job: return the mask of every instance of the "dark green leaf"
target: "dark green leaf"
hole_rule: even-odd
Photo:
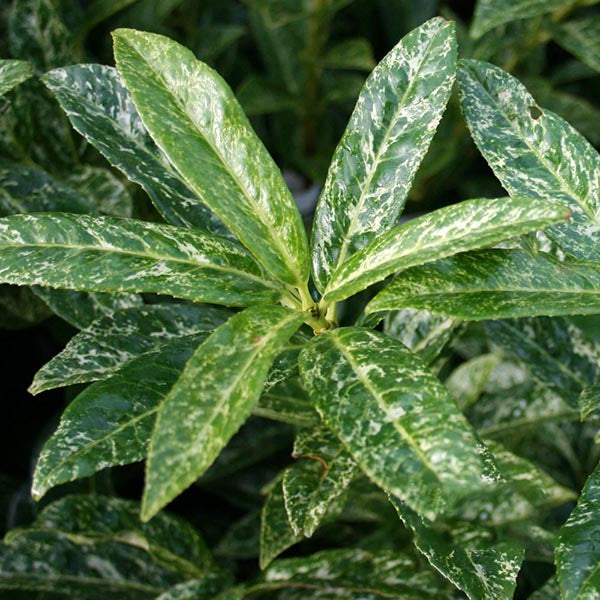
[[[32,76],[32,69],[31,64],[26,61],[5,59],[0,59],[0,96],[2,96]]]
[[[600,73],[600,18],[596,15],[591,17],[569,21],[554,29],[553,34],[554,40],[584,63],[596,71]]]

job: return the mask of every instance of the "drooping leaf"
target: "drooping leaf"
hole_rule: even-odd
[[[189,186],[255,256],[273,276],[287,284],[303,286],[308,278],[309,270],[306,234],[299,211],[277,167],[252,129],[233,93],[221,77],[206,65],[196,60],[192,52],[163,36],[130,30],[118,30],[113,34],[117,67],[131,93],[145,126]]]
[[[441,383],[433,376],[424,363],[401,344],[380,333],[358,328],[349,327],[322,333],[313,339],[302,353],[300,360],[301,374],[312,401],[324,422],[340,439],[364,472],[383,489],[402,498],[420,514],[431,516],[445,512],[461,497],[484,487],[494,479],[494,471],[485,450]]]
[[[107,66],[89,64],[56,69],[44,75],[43,81],[57,98],[74,128],[86,138],[113,165],[119,169],[130,179],[143,187],[162,216],[172,224],[202,229],[217,233],[225,233],[224,227],[212,213],[204,207],[178,174],[169,165],[146,131],[136,110],[130,95],[115,69]]]
[[[467,320],[497,319],[546,315],[594,314],[600,312],[600,269],[595,262],[560,262],[549,254],[539,253],[533,258],[529,253],[518,250],[491,249],[465,253],[402,272],[366,306],[367,313],[408,308],[427,310],[455,318]]]
[[[428,147],[448,100],[454,78],[456,59],[456,43],[453,24],[436,17],[409,34],[385,57],[368,78],[346,130],[335,152],[316,211],[312,237],[314,278],[319,291],[324,290],[330,277],[349,257],[375,237],[393,227],[402,208],[416,171]]]
[[[494,368],[499,364],[501,357],[497,354],[490,353],[475,357],[463,363],[453,371],[444,383],[447,389],[457,402],[458,406],[463,410],[476,401],[483,391],[489,377]]]
[[[597,259],[600,239],[600,156],[587,140],[560,117],[539,107],[535,100],[520,82],[499,68],[484,62],[465,60],[460,63],[458,74],[463,111],[475,143],[506,190],[512,195],[525,195],[545,199],[553,203],[567,203],[573,212],[571,222],[549,228],[546,232],[566,253],[585,260]]]
[[[295,440],[293,453],[296,463],[286,469],[283,476],[282,484],[285,506],[292,529],[296,535],[303,534],[308,538],[312,535],[328,511],[340,498],[359,471],[353,459],[333,434],[323,427],[307,431],[300,431]]]
[[[32,68],[29,62],[20,60],[2,59],[0,61],[0,96],[2,96],[32,76]]]
[[[180,304],[158,304],[122,310],[101,318],[72,338],[63,351],[38,371],[29,389],[30,393],[36,394],[49,389],[106,378],[123,367],[130,361],[143,353],[159,349],[162,345],[178,337],[202,333],[207,335],[231,315],[227,310],[211,307]]]
[[[244,305],[273,300],[280,296],[277,284],[263,277],[258,267],[242,247],[232,242],[203,232],[133,220],[57,213],[30,215],[17,215],[0,220],[0,280],[9,283],[47,286],[95,292],[118,291],[153,292],[203,302],[232,305]]]
[[[90,475],[109,466],[126,464],[142,460],[146,454],[157,412],[161,403],[179,377],[188,359],[205,337],[201,335],[175,340],[155,351],[144,354],[130,361],[118,372],[107,379],[93,384],[84,390],[67,408],[63,414],[57,431],[51,436],[42,449],[33,477],[32,492],[34,498],[39,499],[53,486]]]
[[[585,64],[600,73],[600,19],[597,15],[591,17],[574,20],[569,21],[553,29],[553,38],[557,43],[570,52]]]
[[[586,482],[576,506],[559,533],[555,554],[558,579],[562,596],[566,600],[592,600],[600,592],[600,545],[598,541],[600,534],[599,506],[600,500],[600,466],[597,466]]]
[[[201,345],[188,362],[185,369],[162,404],[156,421],[148,456],[146,484],[143,501],[142,515],[145,521],[185,489],[208,468],[228,441],[248,417],[259,398],[269,369],[278,353],[303,322],[305,315],[280,307],[264,305],[253,307],[235,315],[222,325]],[[183,421],[180,415],[187,415]]]
[[[546,201],[515,197],[491,200],[481,199],[467,201],[448,207],[442,208],[421,217],[409,221],[372,240],[369,244],[358,251],[339,267],[330,280],[323,296],[324,300],[340,300],[356,293],[376,282],[399,270],[430,262],[465,251],[479,249],[567,219],[571,213],[569,209]]]

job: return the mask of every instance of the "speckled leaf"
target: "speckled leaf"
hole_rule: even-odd
[[[318,425],[320,420],[318,415],[309,401],[306,392],[298,378],[292,378],[279,384],[263,394],[253,412],[255,415],[303,427]]]
[[[295,534],[291,527],[287,514],[281,480],[274,485],[266,499],[261,514],[259,563],[263,570],[280,554],[303,538],[302,534]]]
[[[367,305],[365,311],[369,313],[407,308],[424,309],[455,318],[467,320],[495,319],[545,315],[593,314],[600,313],[600,268],[593,262],[563,263],[548,254],[539,253],[534,257],[524,251],[494,249],[469,252],[405,271],[399,275]]]
[[[478,0],[475,11],[471,27],[471,35],[477,38],[492,29],[498,26],[511,21],[533,17],[549,13],[560,8],[566,7],[573,3],[572,0]]]
[[[600,414],[600,382],[597,382],[583,389],[578,399],[578,403],[582,421],[587,419],[591,416],[597,418]]]
[[[17,215],[0,220],[0,282],[46,286],[96,292],[117,291],[152,292],[203,302],[241,306],[277,299],[280,295],[277,284],[263,277],[258,267],[242,247],[232,242],[200,231],[133,220],[57,213],[30,215]]]
[[[29,62],[20,60],[0,59],[0,96],[2,96],[32,76],[32,68]]]
[[[166,220],[176,225],[198,228],[218,233],[225,233],[224,227],[212,213],[202,205],[180,176],[169,165],[146,131],[136,110],[130,95],[114,67],[89,64],[73,66],[54,70],[44,76],[43,81],[56,97],[76,130],[80,133],[105,156],[110,163],[119,169],[130,179],[144,188],[159,212]]]
[[[219,593],[231,580],[231,576],[227,577],[223,572],[215,571],[217,572],[207,574],[207,576],[201,579],[193,579],[177,585],[156,598],[156,600],[219,600],[221,597]]]
[[[402,498],[419,513],[430,517],[447,511],[459,498],[492,483],[495,475],[485,450],[441,383],[431,373],[423,362],[400,343],[378,332],[350,327],[323,333],[313,339],[301,354],[300,363],[302,377],[317,410],[325,423],[336,434],[365,473],[382,488]]]
[[[462,410],[474,403],[479,397],[483,391],[490,375],[495,367],[500,363],[501,357],[497,354],[489,353],[478,356],[466,361],[457,367],[449,376],[444,383],[446,387],[461,409]]]
[[[288,284],[302,285],[308,280],[309,268],[306,234],[300,214],[278,168],[254,132],[233,93],[222,78],[205,64],[197,60],[191,51],[163,36],[124,29],[114,32],[114,47],[117,66],[132,96],[146,128],[190,187],[256,257],[273,276]]]
[[[303,534],[308,538],[312,535],[332,505],[336,503],[359,471],[356,463],[333,434],[325,428],[314,428],[308,431],[300,431],[295,439],[293,455],[297,462],[285,470],[282,482],[285,505],[291,527],[296,535]]]
[[[329,600],[333,598],[343,598],[347,600],[374,600],[382,598],[401,598],[405,600],[421,600],[437,598],[441,600],[451,596],[446,596],[436,576],[431,571],[420,569],[412,557],[398,552],[382,551],[372,553],[359,549],[343,549],[339,550],[325,550],[309,556],[279,560],[270,565],[261,575],[258,581],[251,587],[251,591],[288,590],[289,593],[302,592],[302,596],[292,596],[312,599]],[[281,598],[289,597],[284,594]]]
[[[596,71],[600,72],[600,18],[596,15],[592,17],[569,21],[552,30],[554,41],[570,52],[585,64],[589,66]]]
[[[423,553],[434,568],[466,594],[470,600],[492,599],[497,600],[512,600],[516,584],[516,580],[524,555],[524,549],[517,543],[496,540],[493,533],[465,523],[462,532],[444,523],[434,523],[422,518],[399,500],[389,497],[405,525],[413,531],[415,546]]]
[[[542,200],[517,197],[490,200],[486,199],[477,199],[442,208],[428,214],[409,221],[372,240],[369,244],[355,253],[333,275],[324,293],[324,300],[341,300],[358,292],[399,270],[430,262],[465,251],[479,249],[567,219],[570,215],[570,209]]]
[[[253,307],[235,315],[217,329],[196,351],[162,405],[156,421],[148,456],[146,483],[142,508],[143,519],[147,520],[196,480],[212,463],[223,448],[251,413],[260,396],[268,371],[277,355],[304,320],[304,314],[279,307],[266,305]],[[187,415],[183,421],[180,415]]]
[[[32,494],[38,500],[53,486],[90,475],[106,467],[131,463],[144,459],[159,406],[180,375],[187,361],[205,336],[200,335],[174,340],[157,351],[146,353],[132,360],[116,374],[103,381],[94,383],[83,391],[64,411],[58,428],[42,448],[33,477]]]
[[[103,379],[122,368],[131,360],[143,353],[159,349],[162,345],[178,337],[202,333],[207,335],[231,315],[229,311],[213,307],[179,304],[157,304],[122,310],[101,318],[72,338],[63,351],[41,368],[36,375],[29,389],[30,393],[36,394],[48,389]]]
[[[600,545],[597,541],[600,537],[600,521],[598,517],[600,501],[600,466],[597,466],[586,482],[578,502],[568,519],[559,532],[558,541],[555,552],[558,579],[562,596],[566,600],[594,600],[600,593]]]
[[[469,60],[461,62],[458,73],[463,111],[475,142],[492,169],[510,195],[525,195],[545,199],[552,203],[567,203],[573,212],[572,221],[546,229],[546,234],[567,253],[582,259],[599,258],[600,230],[600,156],[587,140],[565,121],[553,113],[540,108],[534,99],[520,82],[498,67],[482,62]]]
[[[314,279],[319,290],[324,290],[330,277],[350,256],[377,236],[393,227],[402,209],[416,171],[430,143],[449,97],[456,69],[456,42],[453,24],[436,17],[405,36],[371,73],[360,95],[345,132],[334,154],[316,211],[312,238]]]

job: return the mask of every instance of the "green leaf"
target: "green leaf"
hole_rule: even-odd
[[[51,311],[48,308],[29,288],[6,285],[2,284],[0,287],[0,327],[9,330],[32,326],[42,321],[51,315]]]
[[[197,349],[171,391],[163,402],[156,422],[148,455],[146,486],[143,499],[142,518],[147,520],[192,483],[209,467],[222,449],[251,413],[260,396],[263,385],[274,359],[304,320],[304,314],[275,306],[256,306],[235,315],[222,325]]]
[[[374,239],[348,259],[334,274],[328,284],[323,298],[327,301],[344,299],[399,270],[433,261],[465,251],[479,249],[567,219],[570,215],[570,209],[544,201],[527,198],[502,198],[494,200],[480,199],[467,201],[437,210],[421,217],[409,221]]]
[[[32,495],[38,500],[53,486],[87,476],[107,467],[144,460],[159,406],[179,377],[188,359],[206,336],[200,335],[175,340],[156,351],[144,354],[130,361],[118,372],[104,381],[94,383],[83,391],[64,411],[58,428],[43,447],[35,469],[32,486]]]
[[[56,97],[75,129],[85,137],[109,162],[146,191],[160,214],[172,224],[202,229],[217,233],[224,233],[226,228],[199,201],[180,176],[168,164],[146,131],[136,110],[130,95],[114,68],[98,65],[77,65],[54,70],[44,75],[43,81]]]
[[[600,545],[598,541],[600,534],[600,521],[598,517],[598,506],[600,502],[600,466],[597,466],[586,482],[578,502],[568,519],[559,532],[558,541],[555,552],[558,579],[562,596],[566,600],[591,600],[598,595],[600,588]]]
[[[281,295],[275,283],[264,278],[258,267],[242,247],[227,240],[199,231],[133,220],[57,213],[30,215],[17,215],[0,220],[0,281],[22,285],[39,285],[88,291],[119,291],[152,292],[203,302],[241,306],[275,300]]]
[[[305,390],[298,378],[292,378],[279,384],[263,394],[253,412],[255,415],[303,427],[318,425],[320,421],[319,417],[310,403]]]
[[[32,76],[32,67],[29,62],[20,60],[2,59],[0,61],[0,96],[2,96]]]
[[[552,12],[556,10],[573,4],[572,0],[478,0],[475,10],[471,28],[471,36],[478,38],[488,31],[498,26],[518,19],[522,19],[534,17]]]
[[[444,383],[451,395],[457,402],[458,406],[463,410],[475,402],[483,392],[486,384],[493,370],[500,363],[501,358],[498,354],[488,353],[473,358],[463,363],[453,371]]]
[[[414,559],[398,552],[382,551],[372,553],[359,549],[342,549],[340,550],[325,550],[308,556],[278,560],[266,569],[261,575],[259,580],[250,588],[250,592],[264,592],[280,590],[288,590],[280,598],[292,598],[321,599],[343,598],[347,600],[373,600],[381,598],[400,598],[407,600],[441,599],[451,597],[445,595],[440,588],[438,579],[431,571],[419,569]]]
[[[574,213],[569,223],[550,228],[545,232],[568,254],[586,260],[600,257],[598,250],[600,239],[600,157],[588,141],[565,121],[550,111],[541,109],[522,84],[498,67],[482,62],[469,60],[461,62],[458,73],[463,111],[475,143],[494,172],[510,195],[523,195],[545,199],[552,203],[567,203]]]
[[[456,42],[453,24],[436,17],[403,38],[372,72],[364,86],[344,134],[334,154],[316,211],[312,242],[314,279],[319,290],[324,290],[330,277],[350,256],[377,236],[394,227],[417,169],[426,152],[448,100],[454,79],[456,59]]]
[[[369,72],[377,65],[373,55],[373,50],[369,41],[363,38],[356,38],[354,39],[347,39],[337,44],[328,51],[323,58],[323,65],[328,68],[337,69],[341,69],[360,70]]]
[[[337,502],[359,472],[355,462],[333,434],[324,428],[314,428],[308,431],[300,431],[295,440],[293,453],[296,463],[286,469],[283,476],[282,483],[285,506],[292,529],[296,535],[304,534],[307,538],[312,536],[331,506]]]
[[[486,486],[494,479],[494,472],[483,447],[441,383],[431,373],[423,362],[403,345],[380,333],[364,329],[348,327],[322,333],[314,338],[301,354],[300,363],[302,377],[314,404],[324,422],[338,436],[352,456],[369,478],[385,490],[401,497],[420,514],[431,516],[445,512],[461,497]]]
[[[155,350],[177,337],[203,333],[207,335],[231,315],[228,311],[218,308],[180,304],[158,304],[126,309],[101,318],[72,338],[63,351],[41,368],[36,375],[29,389],[30,393],[36,394],[48,389],[103,379],[124,367],[127,363],[141,354]]]
[[[593,418],[597,418],[600,414],[600,382],[597,382],[583,389],[578,399],[578,404],[580,411],[582,421],[587,419],[593,415]]]
[[[524,251],[493,249],[466,253],[407,270],[398,276],[367,305],[365,312],[370,313],[385,310],[394,310],[406,308],[423,309],[459,319],[470,320],[495,319],[544,315],[594,314],[600,312],[600,269],[595,262],[560,262],[549,254],[539,253],[534,257]]]
[[[224,573],[216,571],[209,573],[202,579],[193,579],[177,585],[156,598],[156,600],[221,600],[228,596],[221,596],[220,592],[224,586],[231,582],[231,576],[227,577]],[[231,596],[233,600],[237,596]],[[240,600],[244,595],[240,595]]]
[[[545,585],[537,590],[530,596],[530,600],[562,600],[559,589],[558,583],[555,577],[551,577],[545,584]]]
[[[83,16],[83,23],[80,25],[79,32],[80,37],[84,35],[101,22],[107,19],[113,15],[139,1],[140,0],[92,0],[88,5]]]
[[[442,523],[435,523],[422,518],[398,499],[389,497],[405,525],[411,529],[414,535],[414,542],[419,551],[423,553],[432,566],[467,595],[470,600],[492,599],[497,600],[512,600],[516,584],[516,580],[524,555],[523,549],[518,543],[496,540],[492,532],[486,531],[469,524],[462,524],[462,532],[458,527]]]
[[[600,72],[600,18],[596,16],[569,21],[552,30],[554,41],[570,52],[585,64],[596,71]]]
[[[190,187],[257,258],[273,276],[287,284],[303,286],[308,278],[309,271],[306,235],[300,214],[278,168],[252,129],[233,93],[221,77],[206,65],[196,60],[192,52],[163,36],[129,30],[117,30],[113,35],[117,66],[132,96],[146,128]]]

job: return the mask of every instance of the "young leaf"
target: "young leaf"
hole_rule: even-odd
[[[559,532],[558,541],[555,552],[558,579],[562,596],[566,600],[591,600],[597,595],[600,588],[600,545],[598,541],[600,534],[600,522],[598,518],[598,506],[600,502],[600,465],[595,470],[588,479],[583,489],[577,505]]]
[[[494,474],[481,444],[441,383],[433,376],[424,363],[401,344],[378,332],[350,327],[323,333],[313,339],[301,354],[300,363],[302,377],[317,410],[325,423],[340,439],[364,472],[383,489],[402,498],[420,514],[432,516],[445,512],[461,497],[484,487],[493,480]]]
[[[567,219],[570,214],[570,209],[544,201],[527,198],[502,198],[493,200],[481,199],[467,201],[441,209],[412,220],[374,239],[340,266],[329,282],[323,296],[324,300],[340,300],[356,293],[376,282],[399,270],[433,261],[465,251],[479,249]]]
[[[557,43],[570,52],[585,64],[600,73],[600,18],[596,16],[566,22],[553,30],[553,38]]]
[[[574,213],[571,222],[550,228],[546,232],[565,252],[581,259],[588,260],[600,257],[598,250],[600,242],[600,156],[587,140],[560,117],[539,107],[534,99],[520,82],[499,68],[484,62],[465,60],[460,63],[458,74],[463,111],[475,142],[492,169],[510,195],[523,195],[545,199],[552,203],[567,203]]]
[[[117,67],[126,84],[147,129],[189,186],[255,256],[273,276],[287,284],[304,286],[309,274],[307,241],[302,219],[277,167],[252,129],[233,93],[221,77],[206,65],[196,60],[193,53],[168,38],[153,34],[121,29],[114,33],[114,47]]]
[[[360,95],[345,132],[334,154],[316,211],[312,237],[314,278],[318,289],[323,291],[332,275],[350,256],[377,236],[393,227],[402,209],[416,171],[428,148],[449,97],[455,74],[456,62],[456,42],[453,24],[436,17],[405,36],[371,73]]]
[[[595,262],[562,263],[549,254],[539,253],[534,258],[528,253],[518,250],[491,249],[464,253],[426,265],[412,268],[400,274],[369,303],[365,309],[366,313],[407,308],[424,309],[455,318],[469,320],[496,319],[544,315],[600,314],[600,269]]]
[[[18,284],[34,284],[88,291],[119,291],[152,292],[203,302],[240,306],[275,300],[280,296],[277,284],[263,277],[258,267],[242,247],[230,241],[199,231],[133,220],[55,213],[30,215],[17,215],[0,220],[0,281]]]
[[[212,463],[222,449],[251,413],[260,396],[268,371],[277,355],[304,320],[304,314],[279,307],[266,305],[253,307],[235,315],[217,329],[194,354],[169,394],[163,402],[154,428],[148,456],[146,484],[142,507],[142,518],[147,520],[197,479]]]
[[[48,389],[103,379],[122,368],[130,361],[141,354],[159,349],[164,344],[178,337],[202,333],[207,335],[231,315],[229,311],[213,307],[179,304],[159,304],[122,310],[99,319],[71,339],[64,350],[38,371],[29,389],[30,393],[36,394]]]
[[[144,188],[160,214],[169,222],[175,225],[198,228],[221,234],[226,232],[225,228],[211,212],[204,207],[178,174],[171,168],[147,133],[136,110],[130,95],[113,67],[89,64],[56,69],[44,75],[42,79],[58,100],[74,128],[88,140],[113,165],[119,169],[130,179]]]
[[[1,59],[0,62],[0,96],[2,96],[32,76],[32,69],[31,64],[26,61],[19,60]]]

